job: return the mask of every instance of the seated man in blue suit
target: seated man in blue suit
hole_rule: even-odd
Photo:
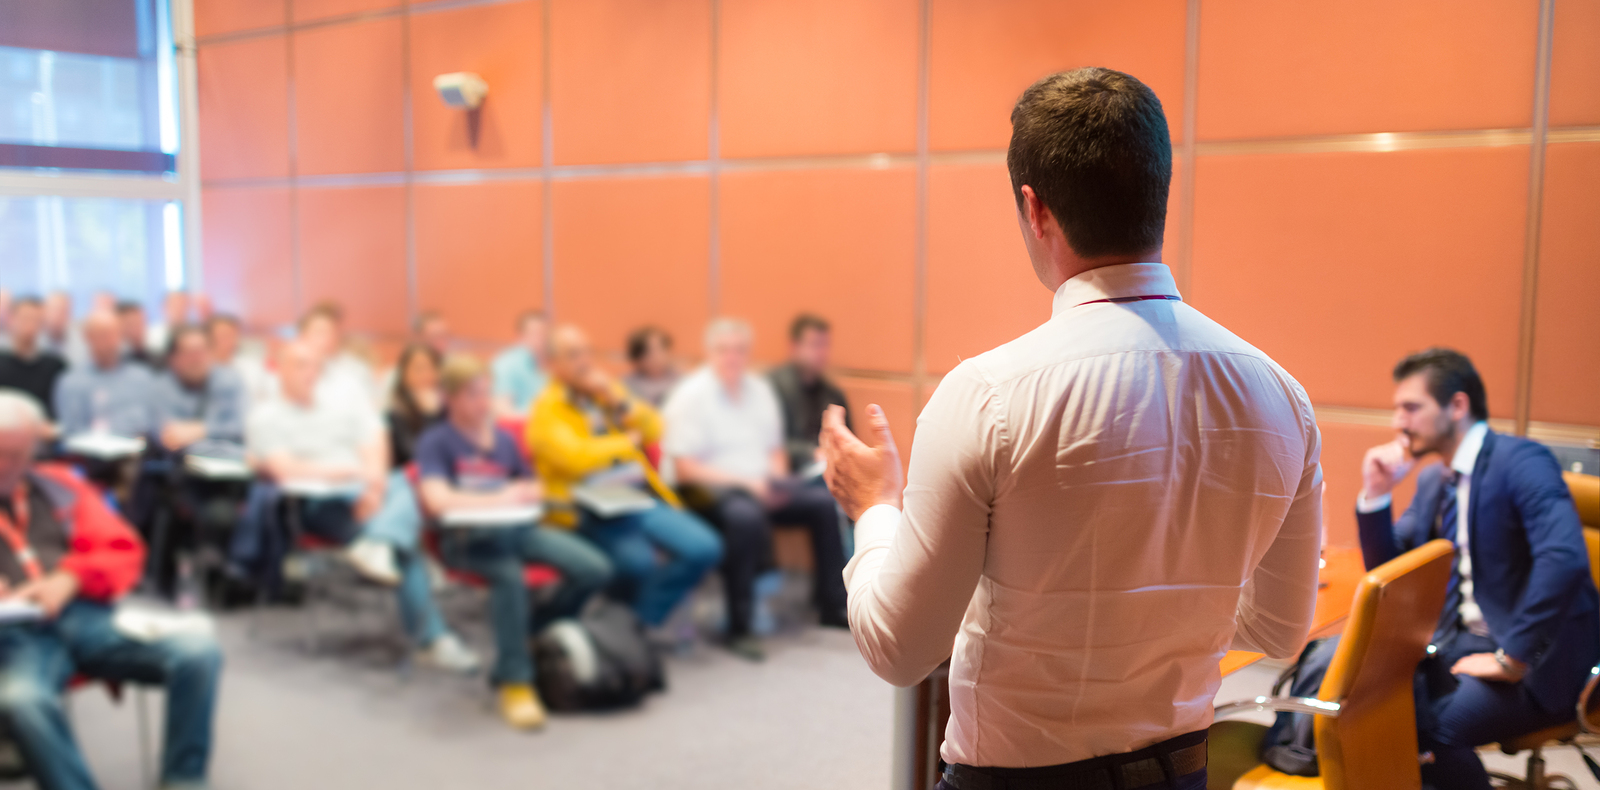
[[[1489,790],[1489,779],[1473,748],[1575,720],[1575,704],[1591,668],[1600,660],[1600,613],[1579,518],[1552,453],[1534,441],[1490,431],[1483,383],[1467,356],[1448,349],[1429,349],[1406,358],[1394,369],[1396,441],[1368,450],[1362,466],[1363,489],[1357,508],[1362,551],[1369,569],[1438,537],[1455,542],[1458,557],[1433,643],[1437,651],[1419,666],[1417,718],[1421,751],[1433,753],[1434,762],[1423,765],[1424,783],[1440,790]],[[1397,521],[1393,517],[1389,495],[1422,455],[1437,454],[1444,463],[1427,466],[1419,474],[1415,498]]]

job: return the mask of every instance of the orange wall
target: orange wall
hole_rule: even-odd
[[[1538,1],[1375,0],[1288,4],[1266,0],[1201,0],[1196,21],[1182,0],[545,0],[418,2],[391,0],[197,0],[206,286],[255,325],[280,324],[318,297],[344,300],[359,328],[392,341],[420,309],[443,309],[463,336],[502,342],[518,309],[538,305],[586,326],[614,352],[628,328],[647,321],[667,326],[691,355],[705,319],[722,312],[751,318],[764,359],[782,354],[782,327],[796,310],[817,310],[835,321],[842,381],[855,399],[884,403],[905,446],[918,409],[943,371],[1045,320],[1050,297],[1031,276],[1018,236],[1003,163],[1011,101],[1033,79],[1062,68],[1101,64],[1133,72],[1158,91],[1180,147],[1186,111],[1194,113],[1196,161],[1177,161],[1166,251],[1192,302],[1283,362],[1321,406],[1384,409],[1393,360],[1424,345],[1452,344],[1472,353],[1486,377],[1495,417],[1515,415],[1530,162],[1529,138],[1478,133],[1531,126],[1538,47]],[[1536,296],[1531,415],[1535,421],[1600,427],[1600,186],[1600,0],[1557,3]],[[1331,536],[1343,544],[1354,536],[1349,506],[1360,452],[1388,434],[1347,409],[1324,421]],[[475,70],[492,86],[478,118],[444,107],[430,87],[436,73]],[[1373,133],[1411,133],[1410,150],[1354,151],[1339,141],[1371,141]],[[1198,53],[1185,49],[1190,23],[1198,24]],[[1190,102],[1183,91],[1190,67],[1198,89]]]

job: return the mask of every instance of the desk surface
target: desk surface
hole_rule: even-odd
[[[1357,583],[1365,572],[1359,549],[1328,547],[1324,553],[1326,564],[1321,573],[1321,581],[1325,584],[1319,589],[1309,639],[1315,639],[1330,636],[1340,632],[1349,613]],[[1229,651],[1221,661],[1221,675],[1227,676],[1264,658],[1264,654],[1245,651]]]

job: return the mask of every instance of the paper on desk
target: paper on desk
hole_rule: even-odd
[[[609,483],[579,485],[573,489],[573,497],[576,503],[603,519],[607,519],[640,512],[654,508],[657,503],[654,497],[632,485]]]
[[[66,453],[103,460],[115,460],[135,455],[143,451],[145,444],[143,439],[126,437],[102,432],[93,432],[74,435],[65,439],[62,446]]]
[[[30,622],[41,620],[44,616],[43,610],[31,602],[15,599],[0,599],[0,625]]]
[[[189,454],[185,456],[185,466],[190,472],[199,477],[214,480],[247,480],[253,476],[252,471],[247,463],[241,459],[212,457]]]
[[[317,479],[284,480],[279,486],[283,493],[292,496],[314,498],[357,497],[362,493],[363,485],[358,481],[348,481],[334,482]]]
[[[441,525],[450,528],[478,528],[511,527],[537,523],[543,514],[544,508],[539,504],[486,508],[460,509],[444,513],[440,520]]]
[[[113,617],[113,625],[119,633],[140,641],[154,641],[175,636],[210,636],[214,634],[215,626],[211,616],[199,611],[180,611],[171,609],[124,603],[118,607]]]

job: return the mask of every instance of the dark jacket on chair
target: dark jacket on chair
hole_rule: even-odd
[[[1530,664],[1523,682],[1537,701],[1551,712],[1572,707],[1600,655],[1600,600],[1591,577],[1582,525],[1552,452],[1532,440],[1488,432],[1470,478],[1468,523],[1474,597],[1495,640],[1508,654]],[[1425,468],[1420,474],[1415,498],[1396,523],[1389,508],[1357,516],[1365,565],[1370,569],[1431,540],[1437,519],[1444,463]]]

